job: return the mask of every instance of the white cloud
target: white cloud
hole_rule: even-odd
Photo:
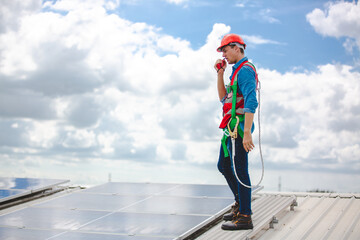
[[[180,39],[176,39],[171,36],[163,36],[157,40],[157,47],[162,50],[168,52],[180,52],[181,50],[189,48],[190,43],[187,41],[182,40]]]
[[[244,8],[244,7],[257,8],[261,7],[261,3],[257,1],[247,0],[237,0],[235,4],[235,7]]]
[[[315,31],[324,36],[336,37],[337,38],[344,37],[352,39],[355,39],[358,48],[360,49],[360,5],[358,1],[351,2],[339,1],[341,2],[332,3],[328,4],[326,10],[315,9],[310,13],[306,16],[308,22],[314,27]],[[348,51],[352,51],[353,44],[349,45],[351,40],[347,40],[344,45]]]
[[[189,0],[164,0],[169,3],[178,5],[187,3]]]
[[[211,42],[215,43],[215,45],[212,45],[211,48],[213,49],[218,47],[221,40],[220,38],[219,40],[219,36],[222,36],[230,32],[230,27],[223,24],[217,23],[219,24],[214,24],[212,32],[208,35],[208,41]],[[274,40],[263,38],[262,36],[256,35],[249,35],[243,34],[240,36],[244,39],[245,43],[249,46],[253,45],[274,44],[284,44]],[[207,46],[210,47],[209,45]]]
[[[95,145],[96,144],[96,140],[95,138],[96,136],[94,132],[90,130],[82,129],[75,129],[72,131],[68,131],[66,137],[63,142],[64,147],[69,148],[89,148]]]
[[[282,43],[272,40],[268,39],[264,39],[264,38],[260,36],[248,35],[242,35],[243,38],[246,44],[250,43],[250,44],[254,45],[271,44],[280,44]]]
[[[343,45],[347,52],[351,53],[352,55],[354,48],[355,50],[357,45],[356,40],[349,38],[347,38],[343,44]]]
[[[317,72],[297,73],[290,73],[281,74],[275,71],[260,69],[259,73],[262,81],[262,106],[263,138],[265,146],[269,146],[268,152],[268,158],[285,163],[291,161],[307,164],[319,168],[332,166],[345,171],[346,167],[340,167],[350,164],[355,160],[347,157],[348,151],[358,151],[358,143],[360,139],[360,113],[353,110],[359,108],[360,100],[356,96],[359,92],[360,86],[358,81],[360,73],[355,71],[349,66],[327,64],[319,67]],[[279,157],[280,152],[285,153],[283,158]]]
[[[106,154],[110,154],[114,153],[115,149],[114,148],[114,142],[119,140],[119,134],[106,131],[97,135],[97,139],[99,143],[100,146],[102,146],[101,151]]]
[[[275,17],[271,16],[272,14],[272,10],[270,9],[262,9],[261,11],[260,9],[259,15],[262,20],[269,23],[280,23],[280,20],[276,19]]]
[[[115,1],[95,0],[89,0],[85,1],[77,0],[61,0],[53,2],[51,1],[46,1],[42,7],[49,8],[60,11],[71,11],[80,12],[83,10],[87,10],[91,11],[98,10],[104,7],[105,6],[109,6],[114,7],[118,5],[120,1]]]
[[[120,6],[120,0],[107,0],[105,3],[105,8],[108,10],[113,10]]]
[[[5,32],[11,30],[16,30],[19,26],[19,19],[27,15],[29,15],[41,9],[41,1],[39,0],[30,0],[26,1],[18,0],[6,0],[1,2],[0,9],[0,33]]]
[[[58,135],[58,130],[57,123],[54,121],[32,121],[32,128],[28,129],[27,133],[29,141],[29,145],[36,148],[38,147],[43,148],[51,148],[53,145],[55,140]]]

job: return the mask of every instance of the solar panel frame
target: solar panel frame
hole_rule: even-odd
[[[59,185],[70,182],[70,180],[56,179],[32,178],[18,178],[0,177],[0,204],[4,202],[18,198],[52,188]],[[7,192],[9,193],[6,197],[5,194]],[[4,195],[1,194],[4,193]]]
[[[157,236],[153,237],[145,236],[140,235],[138,236],[118,234],[107,234],[101,233],[87,232],[83,232],[77,231],[79,232],[66,232],[54,238],[50,238],[49,240],[51,239],[62,240],[77,240],[81,239],[90,240],[171,240],[174,238],[170,237]]]

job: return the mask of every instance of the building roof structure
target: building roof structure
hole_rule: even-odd
[[[287,193],[259,193],[255,194],[252,204],[254,213],[253,216],[254,229],[242,231],[225,231],[221,230],[221,221],[201,235],[195,238],[199,240],[212,240],[219,239],[223,240],[232,239],[255,239],[259,240],[312,239],[354,239],[352,240],[360,239],[360,194],[316,193],[303,193],[299,192]],[[294,198],[294,202],[290,205],[288,199]]]
[[[86,189],[58,186],[54,188],[53,184],[39,188],[42,192],[31,193],[28,200],[22,196],[12,205],[6,201],[0,202],[0,239],[5,240],[24,239],[25,235],[27,240],[54,239],[119,240],[153,239],[198,240],[257,239],[261,240],[308,239],[360,239],[360,194],[314,193],[306,193],[294,192],[290,193],[274,192],[269,193],[261,191],[261,188],[253,189],[253,197],[252,202],[254,230],[228,231],[221,230],[222,215],[229,210],[234,200],[226,185],[131,183],[109,183]],[[8,188],[12,190],[11,183]]]

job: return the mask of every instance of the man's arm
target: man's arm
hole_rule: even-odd
[[[251,130],[254,117],[254,114],[250,112],[245,112],[244,132],[243,143],[244,149],[248,152],[252,150],[255,146],[252,140]]]
[[[242,93],[244,97],[244,109],[245,113],[244,132],[243,143],[244,149],[248,152],[252,150],[255,146],[252,140],[251,131],[252,126],[255,112],[258,104],[256,97],[256,85],[255,74],[250,68],[249,70],[246,66],[241,69],[239,73],[242,76],[237,79],[241,79],[241,84],[239,81],[239,86]]]
[[[221,69],[218,71],[217,80],[217,84],[219,99],[220,101],[225,97],[226,93],[226,89],[225,87],[223,75],[224,75],[224,71],[225,70]]]
[[[220,101],[224,98],[226,94],[226,90],[224,82],[224,72],[226,67],[226,63],[219,69],[217,68],[217,64],[223,63],[221,59],[218,59],[215,63],[214,67],[217,72],[217,86],[219,98]]]

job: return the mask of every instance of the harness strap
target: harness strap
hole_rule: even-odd
[[[224,154],[224,157],[228,157],[229,156],[229,152],[227,146],[227,140],[229,136],[229,134],[227,128],[225,128],[224,131],[223,138],[222,136],[221,143]]]
[[[234,72],[231,79],[230,89],[232,90],[232,101],[231,118],[228,123],[227,128],[224,128],[224,133],[221,142],[224,153],[224,157],[228,157],[229,156],[229,152],[227,146],[227,141],[229,137],[236,138],[238,133],[243,139],[243,131],[240,129],[238,129],[239,123],[240,121],[244,121],[244,117],[243,115],[237,116],[236,113],[237,90],[238,86],[237,77],[239,70],[245,65],[246,65],[252,68],[255,73],[256,85],[256,89],[258,89],[258,77],[255,66],[251,63],[247,61],[242,62],[239,66]],[[231,129],[235,129],[232,132]]]
[[[244,64],[248,63],[247,59],[246,61],[242,62],[239,66],[234,72],[231,79],[231,85],[234,85],[234,80],[237,79],[236,77],[239,71],[242,67]]]
[[[231,118],[232,120],[235,116],[236,118],[236,111],[237,95],[237,84],[238,86],[237,82],[237,78],[234,82],[233,86],[232,84],[231,86],[233,94],[232,95],[232,105],[231,114]]]

